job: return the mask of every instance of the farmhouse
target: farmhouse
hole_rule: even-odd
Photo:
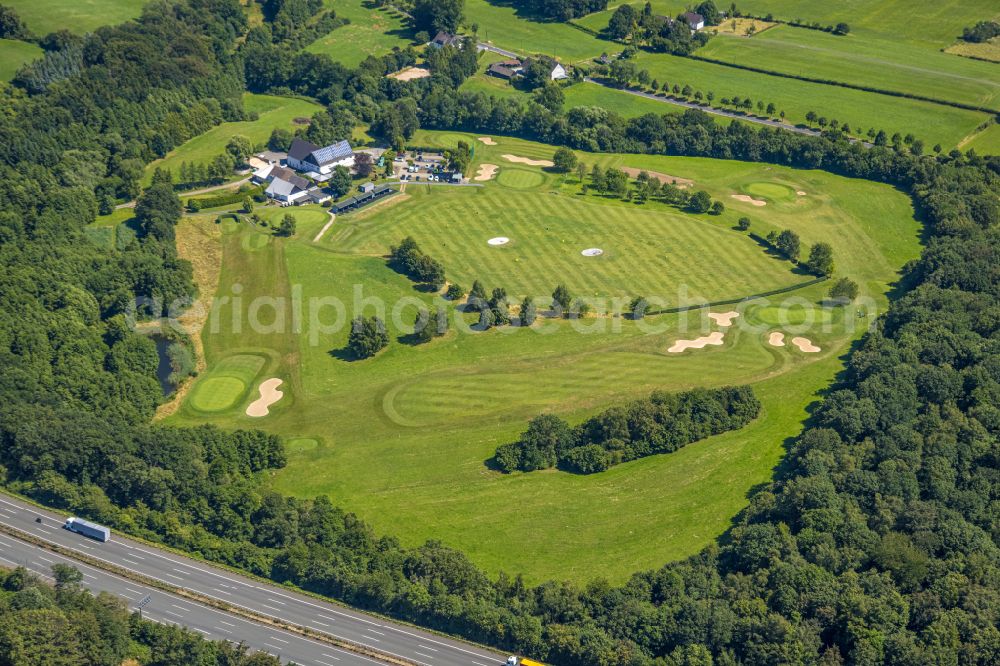
[[[705,24],[703,16],[697,13],[691,12],[686,12],[682,14],[683,19],[688,23],[689,27],[692,31],[697,31],[703,29]]]
[[[294,203],[308,196],[308,191],[310,187],[310,182],[286,168],[274,165],[269,173],[270,183],[265,192],[268,197],[285,203]]]
[[[288,153],[287,160],[288,166],[300,172],[304,172],[318,180],[328,180],[330,174],[336,166],[344,166],[350,168],[354,163],[354,152],[348,141],[342,141],[323,147],[317,146],[307,141],[298,138],[293,141]]]
[[[463,38],[448,32],[440,31],[429,44],[436,48],[442,48],[446,46],[450,46],[458,49],[463,44]]]
[[[491,64],[487,71],[488,74],[505,79],[512,79],[521,74],[523,70],[523,63],[519,60],[514,59],[512,60],[506,60]]]
[[[536,59],[545,64],[548,69],[548,75],[550,80],[554,81],[568,79],[567,69],[553,59],[547,56],[540,56]],[[524,68],[530,67],[536,60],[534,57],[524,62]]]

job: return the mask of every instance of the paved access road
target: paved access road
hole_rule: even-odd
[[[318,600],[277,585],[265,584],[244,576],[113,534],[110,542],[100,543],[62,528],[66,515],[42,510],[3,494],[0,498],[0,523],[84,555],[187,591],[350,642],[424,666],[500,666],[507,656],[340,606]],[[84,575],[84,584],[94,591],[105,590],[126,598],[132,608],[148,594],[153,598],[143,609],[144,617],[184,625],[213,638],[239,641],[305,666],[359,666],[382,662],[239,617],[142,585],[0,533],[0,563],[10,566],[23,565],[34,571],[47,574],[53,562],[73,563]]]

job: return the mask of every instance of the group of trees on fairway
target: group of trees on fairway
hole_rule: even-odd
[[[546,414],[534,418],[517,442],[498,447],[494,460],[498,468],[506,472],[539,470],[554,467],[582,474],[601,472],[616,464],[655,454],[672,452],[690,443],[724,432],[741,428],[759,415],[761,406],[749,385],[714,389],[698,389],[676,394],[655,391],[650,397],[606,410],[574,428],[557,416]]]
[[[129,611],[126,601],[109,593],[102,592],[95,596],[80,586],[84,576],[76,569],[66,564],[52,565],[54,583],[50,584],[23,568],[0,570],[0,663],[11,666],[118,666],[129,664],[155,664],[159,666],[188,666],[213,664],[219,666],[280,666],[282,660],[264,653],[250,653],[245,645],[222,641],[213,642],[186,628],[141,619]]]
[[[415,282],[427,285],[435,290],[440,289],[445,281],[445,273],[442,264],[437,260],[422,252],[414,239],[409,236],[402,240],[398,246],[391,246],[388,262],[393,269],[409,277]]]
[[[997,662],[1000,560],[996,497],[1000,497],[996,443],[1000,431],[997,302],[1000,298],[999,159],[959,153],[917,156],[906,150],[850,144],[834,131],[813,138],[741,124],[717,125],[699,111],[625,119],[605,109],[583,108],[557,114],[538,104],[457,91],[452,80],[438,77],[402,84],[382,76],[410,57],[404,50],[350,69],[314,54],[276,52],[275,60],[250,59],[245,15],[237,0],[180,0],[147,5],[139,19],[86,36],[79,69],[42,90],[7,95],[1,100],[0,219],[0,483],[44,503],[201,556],[362,607],[563,666],[649,666],[665,664],[991,664]],[[151,421],[160,398],[155,345],[129,328],[125,315],[135,298],[191,296],[190,266],[174,252],[173,225],[180,210],[169,184],[151,185],[136,208],[138,234],[112,249],[93,243],[82,229],[94,219],[101,197],[134,197],[143,165],[176,145],[192,108],[217,106],[221,118],[241,118],[243,85],[271,86],[314,96],[328,106],[314,132],[325,133],[341,118],[371,119],[382,104],[411,105],[416,123],[425,127],[525,136],[585,151],[704,156],[812,168],[891,184],[911,194],[927,230],[927,247],[899,281],[902,294],[851,354],[848,366],[815,409],[771,482],[755,489],[722,540],[685,559],[635,573],[624,583],[546,581],[534,585],[511,573],[487,575],[460,552],[433,541],[411,548],[322,497],[301,500],[273,492],[262,479],[285,462],[280,440],[259,432],[165,426]],[[34,642],[78,659],[64,632]],[[13,618],[16,631],[33,631],[45,612]],[[182,653],[178,663],[225,663],[214,655]],[[159,627],[165,643],[182,644],[180,629]]]
[[[800,263],[802,244],[799,235],[793,230],[786,229],[779,232],[771,230],[765,240],[774,250],[793,263]],[[808,257],[801,263],[803,267],[819,276],[830,276],[834,271],[834,262],[832,246],[825,242],[817,242],[810,247]]]
[[[355,359],[363,359],[372,357],[388,345],[389,339],[384,321],[379,316],[363,316],[359,315],[352,322],[347,347]]]
[[[654,177],[645,171],[639,172],[633,182],[624,170],[611,167],[603,169],[595,163],[590,172],[589,185],[582,180],[586,169],[577,164],[577,172],[585,192],[589,188],[604,195],[608,195],[639,203],[645,203],[652,200],[673,205],[697,214],[710,213],[718,215],[725,211],[725,204],[721,201],[712,199],[709,193],[702,190],[691,192],[672,183],[664,182],[658,177]]]

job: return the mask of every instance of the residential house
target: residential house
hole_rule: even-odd
[[[460,48],[463,42],[463,37],[443,31],[440,31],[429,44],[436,48],[442,48],[446,46],[450,46],[456,48]]]
[[[287,161],[288,166],[298,171],[303,172],[319,181],[328,180],[332,172],[336,166],[352,167],[354,163],[354,152],[348,141],[341,141],[324,147],[320,147],[301,139],[295,138],[288,152]]]
[[[705,25],[703,16],[697,13],[691,12],[684,12],[682,16],[692,31],[697,31],[703,29]]]
[[[487,71],[488,74],[505,79],[512,79],[521,74],[523,70],[523,65],[521,61],[515,59],[513,60],[506,60],[491,64]]]
[[[268,197],[284,203],[295,203],[307,197],[310,183],[305,179],[285,167],[273,166],[269,174],[270,183],[264,192]]]

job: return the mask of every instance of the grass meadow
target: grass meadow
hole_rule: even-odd
[[[873,35],[857,35],[837,36],[814,30],[780,25],[749,38],[718,36],[697,51],[697,55],[735,64],[751,64],[756,67],[793,75],[832,80],[987,108],[1000,109],[1000,80],[994,64],[950,55],[900,41]]]
[[[807,310],[832,326],[804,325],[800,331],[824,349],[814,356],[765,344],[777,311],[763,302],[748,302],[738,308],[758,329],[733,328],[723,346],[678,354],[664,353],[672,341],[711,330],[704,310],[652,318],[647,322],[594,317],[579,322],[545,319],[532,327],[473,332],[461,327],[425,345],[409,345],[408,332],[418,304],[435,298],[385,266],[387,246],[410,233],[459,281],[480,277],[488,288],[505,285],[514,300],[526,289],[549,293],[558,280],[578,295],[628,293],[694,281],[706,297],[721,297],[804,280],[732,227],[738,215],[748,214],[757,233],[789,226],[807,242],[832,242],[839,266],[879,302],[900,266],[919,252],[918,227],[906,196],[887,187],[816,172],[737,162],[630,155],[579,155],[587,164],[627,165],[689,178],[728,205],[721,217],[687,215],[661,204],[636,205],[580,194],[575,178],[505,161],[502,154],[550,158],[553,147],[505,137],[489,148],[466,134],[421,132],[414,141],[448,147],[461,138],[476,145],[474,161],[500,164],[498,179],[480,188],[415,186],[367,211],[340,216],[320,243],[312,242],[323,215],[302,216],[296,238],[281,239],[237,223],[223,228],[220,296],[281,296],[307,304],[331,295],[348,305],[366,297],[409,306],[385,313],[391,345],[372,360],[352,361],[344,355],[348,328],[331,325],[349,316],[331,304],[315,318],[331,328],[320,331],[308,312],[300,329],[270,332],[234,326],[231,305],[220,308],[219,326],[202,334],[209,365],[173,421],[263,428],[286,437],[290,465],[272,478],[275,489],[305,497],[324,494],[410,545],[432,537],[462,549],[489,571],[523,572],[531,582],[553,577],[585,581],[595,572],[619,582],[631,572],[693,553],[722,534],[754,485],[766,481],[806,415],[806,407],[841,368],[841,355],[855,333],[837,325],[862,321],[848,310],[819,308],[823,284],[796,291],[797,317]],[[627,463],[599,475],[579,476],[556,471],[502,475],[485,466],[497,445],[514,440],[531,417],[548,410],[574,421],[651,390],[753,382],[764,405],[764,416],[742,430],[699,442],[675,453]],[[245,396],[225,411],[203,412],[191,403],[199,385],[230,357],[256,354],[268,358]],[[242,413],[258,381],[282,377],[286,393],[266,418],[252,419]],[[768,205],[757,209],[730,198],[741,191],[768,197]],[[294,317],[291,307],[278,306],[260,316],[266,323]],[[578,249],[602,243],[607,255],[584,260]],[[489,247],[485,240],[499,234],[513,238],[509,246]]]
[[[43,50],[35,44],[9,39],[0,39],[0,81],[10,81],[21,67],[25,64],[43,56]]]
[[[946,47],[959,35],[964,27],[997,15],[997,4],[990,0],[855,0],[847,6],[841,3],[815,2],[811,0],[748,0],[738,5],[742,11],[762,16],[771,13],[777,18],[784,20],[801,19],[809,23],[818,22],[824,26],[844,21],[850,25],[853,33],[879,33],[900,41],[920,44],[934,48]]]
[[[194,163],[206,163],[223,152],[228,141],[236,134],[245,136],[255,144],[266,142],[274,128],[294,129],[297,118],[309,118],[323,107],[318,104],[304,99],[244,93],[244,106],[247,112],[258,113],[258,120],[223,123],[177,147],[166,156],[147,165],[143,182],[147,185],[157,167],[170,169],[176,174],[183,162]]]
[[[524,54],[543,53],[559,58],[563,62],[571,63],[591,59],[615,47],[613,43],[600,39],[566,24],[557,22],[541,23],[519,18],[515,8],[493,4],[485,0],[466,0],[464,13],[467,24],[477,24],[479,38],[503,48]]]
[[[145,0],[46,0],[42,2],[27,0],[5,0],[4,4],[14,9],[34,34],[40,37],[63,28],[78,33],[90,32],[102,26],[118,24],[140,15]]]
[[[968,141],[962,145],[962,150],[974,149],[979,155],[1000,155],[1000,125],[993,123],[983,131],[976,134]]]
[[[369,55],[378,56],[389,52],[395,47],[403,48],[412,44],[413,34],[405,18],[388,8],[375,8],[369,0],[325,0],[328,8],[334,9],[337,16],[349,19],[351,23],[340,27],[319,38],[305,49],[310,52],[329,55],[333,60],[341,63],[348,67],[355,67]]]
[[[883,129],[888,133],[912,133],[929,147],[939,143],[946,149],[953,147],[987,118],[987,114],[944,106],[937,104],[756,73],[671,55],[643,53],[636,58],[638,68],[647,70],[661,83],[690,84],[694,90],[713,91],[717,99],[735,95],[775,103],[778,109],[786,111],[787,121],[804,124],[806,114],[811,111],[848,123],[853,130]]]

